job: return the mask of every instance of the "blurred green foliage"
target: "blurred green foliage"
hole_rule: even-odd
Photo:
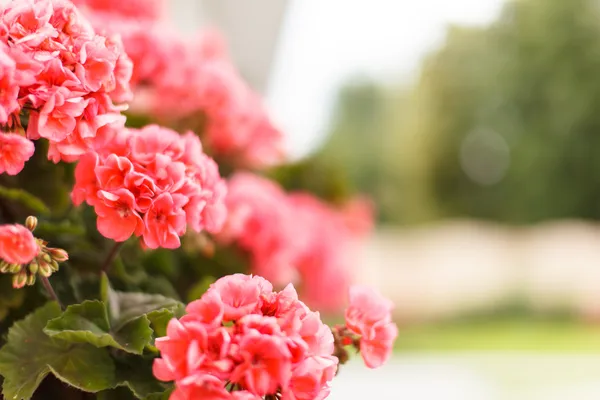
[[[349,177],[352,187],[372,195],[379,207],[381,221],[393,223],[421,222],[442,217],[473,217],[520,224],[560,218],[600,219],[600,114],[600,5],[594,0],[524,0],[507,2],[499,18],[489,26],[477,28],[451,27],[442,46],[424,60],[418,82],[411,88],[389,88],[366,82],[352,84],[341,93],[329,143],[315,157],[323,163],[329,163]]]

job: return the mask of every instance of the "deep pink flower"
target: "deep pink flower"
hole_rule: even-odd
[[[236,320],[245,315],[257,312],[261,304],[261,295],[272,291],[272,285],[267,281],[260,277],[241,274],[234,274],[222,278],[211,285],[209,291],[214,291],[218,293],[224,305],[224,321],[231,321]]]
[[[231,378],[232,381],[241,384],[251,392],[258,395],[265,395],[271,393],[275,393],[278,387],[287,387],[291,374],[291,355],[284,339],[278,336],[264,335],[251,330],[241,339],[239,351],[239,355],[243,361],[239,364],[233,372]]]
[[[95,209],[97,216],[97,227],[99,232],[104,236],[119,242],[125,241],[133,234],[140,237],[144,232],[144,223],[141,217],[135,210],[135,199],[129,190],[122,188],[111,192],[100,190],[98,193],[99,200],[95,205]]]
[[[11,264],[28,264],[36,257],[39,252],[39,246],[32,233],[25,226],[19,225],[0,225],[0,259],[1,259]]]
[[[165,192],[158,196],[153,202],[151,206],[144,216],[144,223],[146,227],[143,237],[144,243],[148,248],[155,249],[159,247],[172,249],[180,247],[180,236],[186,231],[186,215],[182,208],[188,200],[185,196]]]
[[[11,133],[0,133],[0,173],[6,173],[10,175],[17,175],[24,167],[25,162],[29,160],[33,156],[35,149],[33,142],[20,135]]]

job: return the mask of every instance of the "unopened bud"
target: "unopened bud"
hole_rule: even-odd
[[[59,269],[59,265],[54,259],[50,264],[50,268],[51,268],[53,272],[57,272]]]
[[[39,269],[39,265],[34,261],[35,262],[30,263],[28,268],[31,274],[36,275]]]
[[[19,289],[25,286],[27,282],[27,274],[25,271],[21,271],[20,273],[13,275],[12,280],[12,284],[13,288],[18,289]]]
[[[51,256],[47,253],[43,253],[42,256],[43,261],[48,262],[46,263],[50,263],[52,260]]]
[[[0,273],[5,273],[9,272],[9,270],[10,264],[5,261],[1,261],[0,264]]]
[[[27,280],[26,285],[31,286],[35,284],[36,280],[36,275],[31,274],[27,276]]]
[[[14,274],[18,273],[22,270],[22,266],[19,264],[11,264],[10,266],[9,264],[8,272]]]
[[[36,228],[38,223],[38,219],[36,217],[32,216],[28,216],[26,220],[25,224],[28,229],[33,232]]]
[[[41,276],[46,277],[48,277],[52,275],[53,271],[50,263],[43,262],[39,264],[39,268],[38,272]]]
[[[69,258],[68,254],[65,250],[58,248],[46,248],[47,251],[52,258],[58,262],[63,262],[68,260]]]

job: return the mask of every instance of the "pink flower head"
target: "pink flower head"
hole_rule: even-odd
[[[349,288],[349,305],[345,313],[346,326],[354,332],[367,338],[373,337],[373,329],[376,324],[387,323],[391,321],[391,312],[393,308],[393,303],[389,300],[373,289],[365,286],[355,285]]]
[[[35,149],[33,142],[20,135],[11,133],[0,133],[0,173],[6,173],[10,175],[17,175],[24,167],[26,161],[27,161],[33,156]]]
[[[338,360],[332,354],[331,331],[328,338],[322,331],[323,326],[318,313],[314,313],[298,300],[293,286],[289,286],[282,292],[273,292],[271,283],[259,277],[238,274],[221,278],[198,300],[188,304],[187,314],[178,320],[174,319],[168,324],[166,337],[158,338],[155,343],[162,356],[154,361],[154,375],[161,381],[175,381],[177,396],[210,396],[214,390],[217,396],[225,395],[221,390],[229,384],[234,384],[229,400],[247,400],[276,395],[292,400],[323,398],[328,394],[329,384],[336,372]],[[210,375],[210,384],[203,380]],[[194,386],[193,382],[200,382],[199,387]]]
[[[395,323],[389,322],[386,323],[382,322],[376,324],[371,331],[371,336],[368,338],[362,337],[360,341],[360,352],[366,366],[370,368],[378,368],[387,362],[392,355],[394,343],[398,335],[398,329]]]
[[[391,320],[391,312],[393,308],[392,302],[381,295],[373,289],[363,286],[352,286],[349,291],[350,304],[345,313],[346,327],[352,332],[357,335],[360,342],[360,349],[361,355],[368,368],[376,368],[384,364],[390,358],[392,351],[394,342],[398,334],[397,326]]]
[[[233,321],[238,319],[245,315],[258,312],[261,304],[261,295],[272,291],[272,285],[264,279],[258,276],[254,276],[239,274],[234,274],[220,279],[211,285],[209,292],[214,291],[218,293],[223,302],[224,308],[224,321]]]
[[[28,264],[36,257],[39,252],[39,246],[32,233],[25,226],[19,225],[0,225],[0,259],[1,259],[11,264]]]
[[[54,161],[74,161],[93,148],[93,142],[98,129],[119,118],[120,111],[111,101],[126,101],[129,90],[130,64],[119,39],[97,35],[89,23],[68,0],[13,0],[0,10],[0,24],[2,31],[0,42],[0,124],[16,125],[20,127],[20,113],[29,114],[27,137],[33,140],[44,138],[50,142],[48,157]],[[97,104],[102,97],[106,99],[101,106]]]
[[[72,193],[72,199],[77,204],[84,202],[95,207],[98,217],[99,230],[106,237],[120,241],[125,240],[133,234],[143,237],[143,246],[152,250],[160,247],[173,249],[180,246],[180,238],[186,231],[188,225],[196,231],[208,230],[213,231],[221,227],[226,216],[225,201],[226,187],[213,160],[206,156],[199,141],[190,139],[189,135],[181,136],[174,131],[154,125],[139,130],[120,128],[107,125],[98,129],[99,135],[94,144],[95,151],[82,156],[80,162],[75,171],[75,186]],[[125,222],[117,228],[111,228],[110,224],[116,222],[116,218],[123,218]]]

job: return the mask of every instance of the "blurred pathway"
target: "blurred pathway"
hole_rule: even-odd
[[[600,356],[548,354],[496,353],[471,353],[467,354],[419,355],[400,354],[391,362],[381,369],[373,371],[365,369],[358,361],[346,365],[334,382],[332,393],[329,399],[334,400],[364,399],[391,400],[405,399],[410,400],[593,400],[600,399]]]

